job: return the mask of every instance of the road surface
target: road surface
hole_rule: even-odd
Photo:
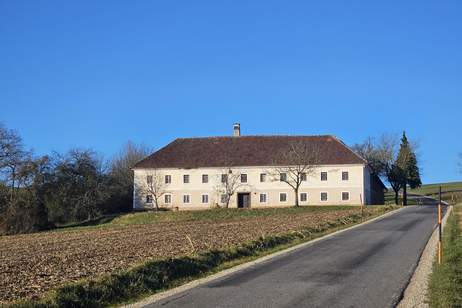
[[[145,307],[322,307],[394,307],[399,300],[418,262],[420,256],[435,226],[436,218],[436,206],[410,206],[390,216],[342,233],[243,270],[149,304]]]

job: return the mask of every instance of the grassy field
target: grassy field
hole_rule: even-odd
[[[450,183],[445,183],[425,184],[420,187],[416,189],[409,189],[408,192],[411,193],[424,195],[433,197],[438,199],[439,188],[441,185],[442,189],[442,199],[447,202],[454,204],[458,203],[462,201],[462,182],[448,182]],[[386,204],[394,203],[394,193],[391,187],[385,195]],[[401,197],[400,200],[401,203]]]
[[[361,217],[361,208],[344,206],[313,207],[239,210],[235,209],[186,212],[148,212],[129,214],[107,219],[94,226],[75,226],[56,231],[22,235],[0,237],[0,305],[20,299],[34,299],[25,306],[32,306],[47,293],[44,306],[79,306],[98,307],[126,301],[147,293],[151,293],[239,262],[325,234],[381,214],[394,208],[386,207],[367,207]],[[86,298],[90,301],[79,302],[78,298]]]
[[[443,242],[444,251],[443,258],[443,264],[439,265],[435,263],[433,266],[433,272],[430,278],[429,289],[427,297],[430,307],[439,308],[462,307],[462,205],[454,206],[454,212],[448,220],[447,225],[444,231]]]
[[[420,188],[415,189],[411,189],[410,192],[425,195],[438,194],[440,185],[442,188],[442,192],[447,192],[458,191],[456,190],[462,191],[462,182],[450,182],[448,183],[439,183],[422,185]]]
[[[75,224],[64,225],[58,228],[58,231],[64,231],[97,228],[109,228],[133,225],[152,224],[174,222],[183,222],[206,221],[222,222],[239,219],[262,217],[287,216],[310,213],[316,213],[336,211],[340,210],[351,209],[351,206],[306,206],[302,207],[270,208],[244,209],[238,209],[234,208],[226,209],[221,208],[204,210],[186,211],[149,211],[102,217],[94,221]]]

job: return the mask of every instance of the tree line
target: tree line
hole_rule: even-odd
[[[72,149],[63,154],[54,152],[49,155],[39,156],[26,149],[18,133],[0,125],[0,233],[7,234],[30,232],[52,228],[57,225],[94,219],[104,214],[118,213],[131,210],[133,201],[133,165],[153,151],[145,145],[137,145],[131,142],[126,143],[117,155],[106,161],[92,149]],[[414,145],[410,143],[404,132],[398,150],[396,137],[384,135],[377,140],[369,138],[362,143],[352,146],[353,150],[365,159],[374,173],[388,182],[395,193],[395,203],[399,204],[399,192],[403,191],[403,204],[407,205],[407,187],[415,188],[421,185],[420,172]],[[321,153],[302,144],[293,144],[289,150],[282,154],[285,161],[294,161],[295,165],[280,167],[267,173],[270,178],[287,183],[294,190],[295,206],[299,206],[298,189],[302,181],[314,171]],[[218,183],[217,192],[228,197],[224,202],[227,208],[230,198],[241,184],[241,174],[232,171],[231,166],[222,172],[227,176]],[[154,174],[148,183],[146,193],[154,197],[154,206],[158,208],[158,200],[163,194],[163,178],[158,174]]]
[[[139,145],[129,142],[123,146],[119,153],[108,160],[103,159],[98,153],[91,149],[72,149],[63,154],[54,152],[48,155],[38,156],[31,151],[26,149],[20,136],[17,132],[0,125],[0,234],[11,234],[38,231],[52,228],[57,225],[94,219],[104,214],[118,213],[130,210],[132,206],[133,190],[133,183],[132,166],[151,152],[150,148],[144,145]]]
[[[413,189],[421,186],[420,170],[418,164],[416,152],[416,144],[411,144],[404,131],[400,143],[399,150],[397,146],[398,142],[396,137],[389,135],[382,135],[377,141],[372,138],[368,138],[362,143],[352,146],[353,150],[367,161],[374,174],[384,179],[389,183],[395,194],[395,203],[399,204],[399,195],[402,190],[402,201],[403,205],[407,205],[407,191],[408,187]]]

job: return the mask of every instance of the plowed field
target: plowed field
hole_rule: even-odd
[[[223,221],[214,221],[210,219],[194,221],[158,222],[157,223],[100,228],[79,229],[57,232],[45,232],[32,234],[0,237],[0,303],[6,303],[22,298],[37,298],[45,292],[68,281],[73,281],[83,278],[93,278],[116,270],[125,269],[145,260],[179,256],[213,248],[224,248],[257,238],[262,235],[276,234],[319,225],[358,212],[357,208],[343,210],[314,212],[300,212],[295,215],[284,214],[266,217],[245,217]],[[367,209],[370,214],[378,209]]]

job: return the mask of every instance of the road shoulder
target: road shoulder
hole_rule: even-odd
[[[424,307],[428,307],[428,305],[425,301],[428,288],[429,275],[431,274],[437,248],[438,238],[438,230],[436,227],[423,251],[418,263],[408,285],[403,292],[403,296],[397,307],[399,308]],[[452,206],[450,206],[446,212],[442,222],[443,229],[446,224],[448,218],[452,210]]]

